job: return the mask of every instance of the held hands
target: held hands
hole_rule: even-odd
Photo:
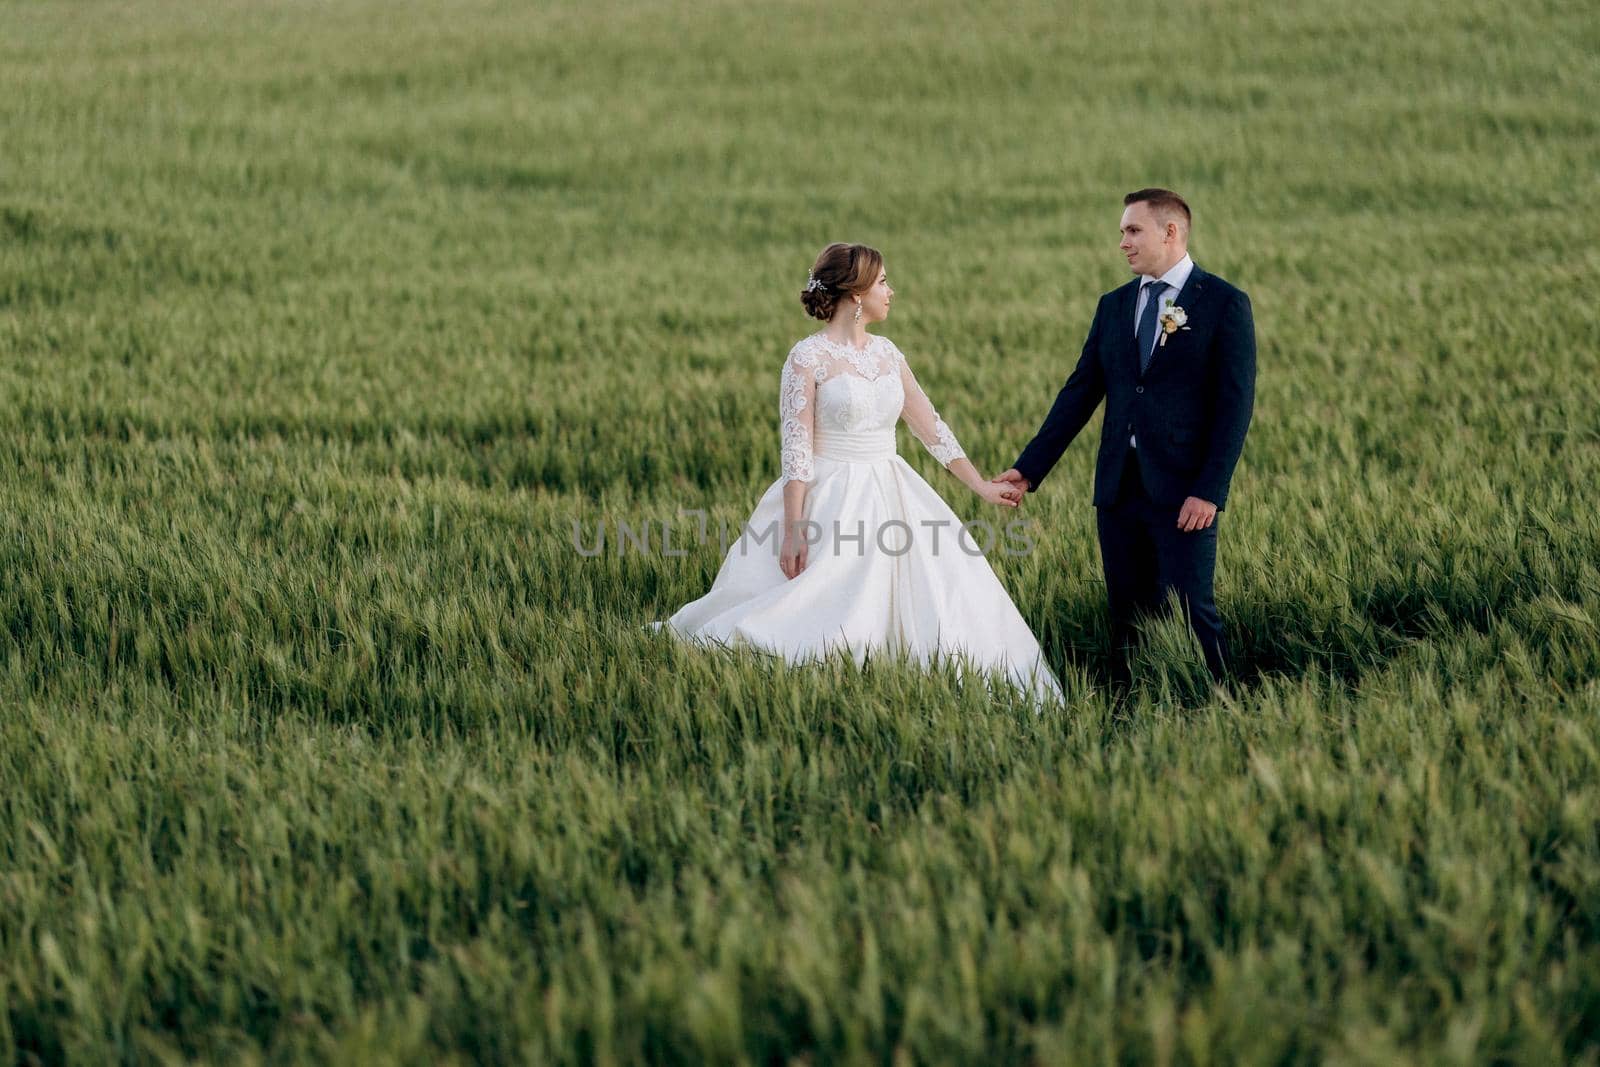
[[[1011,506],[1020,506],[1025,493],[1031,489],[1031,482],[1015,468],[1009,468],[991,480],[990,485],[999,487],[1004,498],[1013,502]]]
[[[979,482],[972,490],[983,500],[996,506],[1016,508],[1020,506],[1022,494],[1020,488],[1014,487],[1010,483],[1002,482],[998,478],[985,482]]]

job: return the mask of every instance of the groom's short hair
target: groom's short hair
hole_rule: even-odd
[[[1177,221],[1181,219],[1183,230],[1187,233],[1192,223],[1192,215],[1188,203],[1178,194],[1170,190],[1152,187],[1131,192],[1124,197],[1124,207],[1140,202],[1147,202],[1154,213],[1164,221]]]

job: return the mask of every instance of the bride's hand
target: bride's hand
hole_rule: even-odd
[[[1019,486],[1009,483],[985,481],[973,490],[981,498],[992,505],[1014,508],[1020,506],[1022,492]]]
[[[784,536],[779,556],[780,569],[787,579],[793,579],[804,570],[808,559],[808,544],[803,538],[794,533],[789,533]]]

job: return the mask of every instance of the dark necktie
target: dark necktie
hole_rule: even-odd
[[[1139,319],[1136,335],[1139,346],[1140,372],[1142,377],[1152,357],[1156,343],[1160,296],[1168,286],[1164,281],[1158,279],[1144,284],[1144,290],[1146,297],[1145,305]]]

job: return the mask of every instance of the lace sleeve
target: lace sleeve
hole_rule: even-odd
[[[895,347],[894,352],[899,368],[905,399],[901,415],[914,434],[932,456],[945,466],[966,455],[953,433],[941,417],[917,382],[903,354]]]
[[[798,348],[791,351],[783,367],[780,382],[780,409],[781,468],[783,481],[799,480],[807,482],[814,480],[813,461],[813,432],[815,405],[816,376],[822,369],[815,354]]]

